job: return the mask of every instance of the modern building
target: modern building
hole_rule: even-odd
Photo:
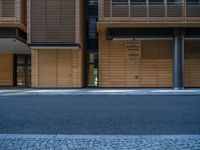
[[[27,45],[26,38],[27,23],[26,22],[26,0],[0,0],[0,86],[6,87],[9,86],[26,86],[24,85],[30,86],[31,84],[31,67],[30,50]]]
[[[85,40],[85,0],[28,0],[28,11],[27,15],[28,29],[28,42],[27,40],[28,45],[31,49],[32,61],[32,87],[49,87],[56,88],[54,87],[63,88],[79,88],[84,86],[84,69],[85,61],[84,63]]]
[[[200,0],[99,0],[99,18],[98,22],[99,44],[99,87],[171,87],[175,88],[192,87],[200,87],[200,37]]]
[[[163,87],[175,88],[192,87],[200,87],[200,0],[84,0],[0,0],[0,86],[19,87],[48,88],[80,88],[89,86],[94,87],[108,88],[115,87],[132,87],[136,88],[147,87],[152,87],[156,88]]]

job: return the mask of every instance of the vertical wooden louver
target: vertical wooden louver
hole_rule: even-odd
[[[73,0],[56,0],[58,1],[52,0],[32,0],[31,3],[31,41],[29,42],[36,43],[75,43],[75,1]]]
[[[0,11],[0,16],[3,17],[15,17],[15,0],[0,0],[0,8],[1,6]]]

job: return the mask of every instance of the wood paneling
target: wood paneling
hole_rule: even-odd
[[[11,54],[2,54],[1,52],[0,57],[0,86],[12,86],[13,84],[13,55]]]
[[[79,63],[82,63],[78,60],[81,59],[80,55],[81,51],[79,50],[32,50],[32,87],[47,87],[52,88],[59,87],[57,88],[64,87],[82,87],[83,85],[82,72],[82,65]]]
[[[126,55],[126,86],[129,87],[140,87],[140,71],[141,55],[141,41],[129,41],[127,42],[126,43],[126,49],[125,47]]]
[[[141,86],[144,87],[155,87],[157,86],[157,82],[158,76],[157,77],[158,71],[157,73],[158,67],[158,52],[157,41],[143,41],[142,44],[142,51],[141,68]]]
[[[158,44],[158,85],[156,86],[161,87],[172,87],[173,79],[173,47],[173,42],[171,41],[159,41]]]
[[[106,33],[102,31],[99,35],[99,43],[100,41],[99,48],[99,86],[102,87],[139,87],[140,85],[140,71],[139,73],[140,68],[141,48],[141,42],[139,41],[112,41],[106,40]]]
[[[141,70],[141,76],[142,82],[141,80],[142,87],[172,87],[172,57],[173,43],[170,41],[143,41],[142,44],[142,51]]]
[[[28,5],[29,10],[28,13],[28,43],[40,42],[41,43],[61,43],[65,44],[70,43],[75,43],[80,44],[80,48],[72,50],[72,49],[59,50],[55,48],[50,50],[44,47],[43,49],[32,49],[32,79],[35,81],[32,81],[32,87],[80,87],[84,86],[84,61],[85,35],[85,0],[71,0],[65,1],[61,0],[57,1],[49,0],[46,1],[36,0],[33,1],[29,0]],[[45,79],[46,73],[44,73],[43,68],[47,68],[48,67],[50,68],[45,70],[51,72],[47,74],[47,78]],[[45,64],[52,59],[51,65]],[[44,58],[44,61],[40,60]],[[49,79],[51,81],[48,83]],[[55,61],[56,63],[56,68],[55,65]]]
[[[186,41],[185,44],[185,72],[185,87],[200,87],[200,55],[200,45],[199,41]]]
[[[172,55],[173,45],[172,41],[116,41],[106,40],[106,34],[102,29],[99,35],[99,86],[102,87],[172,87]]]
[[[57,72],[57,66],[56,51],[50,50],[42,50],[40,51],[39,52],[39,70],[38,68],[39,72],[39,85],[43,87],[53,87],[55,86],[56,88],[56,84],[57,76],[56,78]]]
[[[72,87],[72,51],[69,51],[57,50],[57,86],[60,87]]]

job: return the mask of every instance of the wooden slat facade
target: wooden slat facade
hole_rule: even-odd
[[[173,41],[118,41],[106,40],[106,32],[100,32],[99,35],[99,78],[99,86],[102,87],[172,87],[172,61]]]
[[[1,17],[15,17],[15,0],[0,0],[1,8]]]
[[[40,1],[36,0],[34,1],[28,1],[28,7],[29,11],[28,15],[31,19],[28,20],[28,43],[42,43],[47,45],[47,47],[42,48],[38,49],[32,48],[32,87],[40,87],[55,88],[53,87],[62,88],[79,88],[84,86],[84,54],[85,28],[84,24],[85,20],[85,12],[84,8],[85,2],[82,0],[69,0],[65,1],[61,0],[57,1],[52,0]],[[80,48],[73,49],[69,47],[64,48],[60,49],[59,45],[58,48],[48,48],[48,44],[80,44]]]
[[[60,87],[58,88],[65,87],[82,87],[83,83],[82,78],[82,69],[80,64],[79,63],[80,56],[80,51],[68,50],[32,50],[32,61],[33,59],[32,68],[32,87]]]
[[[177,2],[168,1],[168,0],[160,2],[153,2],[148,0],[139,2],[140,1],[132,1],[130,0],[124,1],[102,0],[100,0],[99,3],[99,22],[133,22],[137,23],[141,22],[146,23],[152,22],[153,23],[157,22],[162,23],[178,23],[182,24],[189,23],[196,23],[200,21],[200,6],[198,1],[194,2],[189,2],[185,0]]]
[[[27,11],[26,13],[27,1],[25,0],[0,0],[0,26],[3,27],[11,27],[16,26],[26,31],[26,17]]]
[[[142,48],[141,67],[141,86],[144,87],[172,87],[172,60],[173,42],[171,41],[142,41],[142,45],[141,50]]]
[[[79,23],[75,20],[77,16],[79,20],[80,19],[80,15],[76,16],[76,2],[79,2],[79,0],[73,1],[75,0],[65,0],[67,1],[60,0],[56,1],[54,0],[29,0],[28,5],[30,10],[28,11],[29,13],[30,18],[29,25],[29,31],[30,35],[29,38],[29,43],[76,43],[75,38],[75,36],[79,36],[79,31],[77,34],[75,26],[76,24],[77,23],[79,27]]]
[[[200,45],[199,41],[186,41],[185,46],[185,87],[200,87]]]
[[[12,54],[8,54],[0,53],[0,86],[13,86],[13,56]]]

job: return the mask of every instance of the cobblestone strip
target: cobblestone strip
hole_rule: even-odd
[[[200,150],[200,135],[192,136],[135,136],[81,136],[59,135],[0,135],[0,150],[135,150],[191,150]]]

